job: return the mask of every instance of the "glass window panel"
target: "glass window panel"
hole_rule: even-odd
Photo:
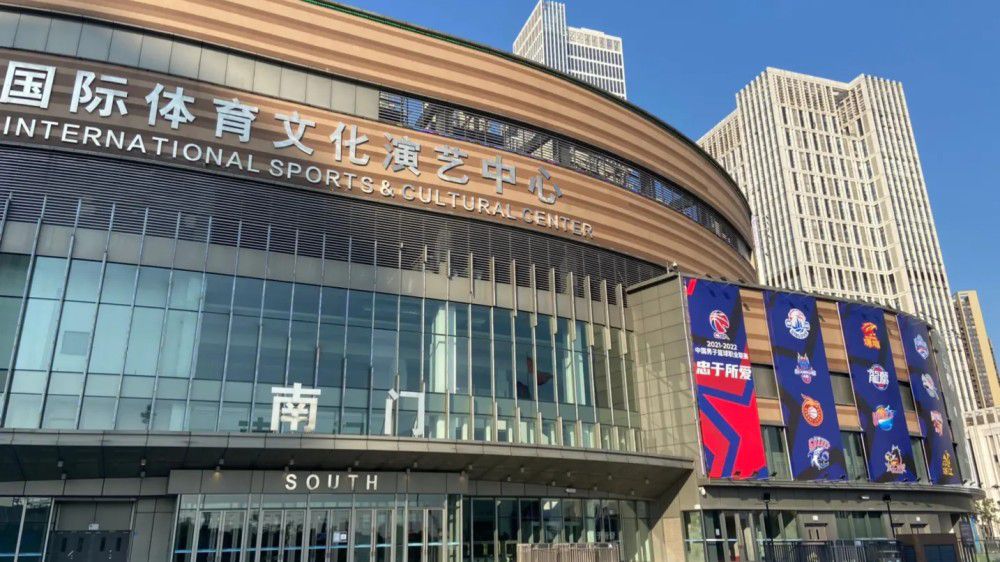
[[[228,275],[212,274],[206,274],[204,282],[205,284],[203,309],[205,312],[224,313],[228,313],[231,308],[231,303],[234,278]]]
[[[38,428],[41,416],[42,402],[42,395],[38,394],[10,394],[4,426],[8,428]]]
[[[149,35],[145,35],[143,38],[139,62],[139,67],[146,69],[166,73],[170,68],[171,51],[173,44],[171,40],[159,37]]]
[[[280,88],[281,67],[277,65],[255,60],[253,85],[252,90],[257,93],[276,97],[279,96]]]
[[[417,391],[421,390],[421,336],[419,332],[403,331],[399,333],[399,367],[400,389],[405,390]]]
[[[366,327],[350,326],[347,332],[346,363],[346,383],[348,388],[369,388],[371,341],[371,329]]]
[[[292,321],[291,346],[289,356],[289,372],[288,377],[289,383],[299,382],[306,386],[313,386],[315,371],[317,351],[317,331],[318,327],[316,321]]]
[[[266,317],[288,319],[291,312],[292,298],[292,284],[290,283],[268,280],[266,284],[264,292],[264,302],[263,315]]]
[[[394,330],[397,325],[397,317],[398,297],[394,295],[379,293],[374,294],[374,320],[376,328]]]
[[[492,392],[492,385],[491,360],[493,353],[491,347],[491,341],[487,338],[477,337],[472,340],[472,375],[473,393],[478,396],[491,396]]]
[[[184,419],[185,405],[184,400],[157,400],[154,407],[152,429],[160,431],[180,431],[184,429],[183,423]]]
[[[158,374],[162,376],[187,378],[190,373],[197,326],[197,313],[185,311],[172,310],[167,313],[165,329],[163,340],[163,349],[171,352],[164,353],[159,357]]]
[[[87,355],[90,348],[96,305],[91,303],[65,302],[60,322],[59,335],[56,344],[56,350],[52,365],[53,370],[76,372],[82,372],[86,364]]]
[[[121,430],[146,430],[151,420],[151,399],[147,398],[120,398],[118,406],[118,412],[115,422],[115,428]]]
[[[400,330],[406,330],[416,332],[420,332],[422,327],[422,300],[418,298],[414,297],[401,296],[399,306],[399,326]]]
[[[835,403],[837,404],[854,405],[854,398],[852,385],[849,375],[845,373],[831,372],[831,383],[833,388]]]
[[[91,354],[89,371],[99,373],[121,373],[124,365],[126,351],[127,347],[130,315],[130,307],[122,305],[101,304],[98,309],[97,322],[94,339],[94,348]]]
[[[899,389],[901,396],[904,410],[909,411],[915,411],[915,405],[910,383],[901,381],[899,383]]]
[[[142,35],[134,32],[116,29],[113,31],[108,61],[110,62],[127,66],[138,66],[142,40]]]
[[[247,432],[249,426],[248,421],[250,413],[250,404],[246,403],[223,402],[218,430],[221,431],[228,431]],[[316,431],[320,431],[319,424]]]
[[[300,102],[304,102],[306,98],[306,90],[307,80],[304,72],[285,67],[281,69],[281,79],[280,98]]]
[[[555,385],[553,380],[555,376],[554,370],[552,346],[548,342],[549,333],[542,331],[542,324],[540,323],[536,332],[538,339],[536,342],[537,356],[535,367],[535,376],[537,380],[538,394],[538,401],[551,402],[555,401]]]
[[[306,96],[305,100],[308,104],[325,108],[330,108],[332,82],[330,78],[314,74],[309,74],[306,81]]]
[[[112,29],[103,25],[87,24],[83,24],[76,55],[81,58],[103,61],[108,58],[112,35]]]
[[[77,21],[58,19],[53,19],[45,48],[46,52],[69,56],[75,56],[80,38],[82,24]]]
[[[8,367],[13,349],[14,339],[22,301],[20,298],[0,297],[0,373],[4,372]]]
[[[424,360],[423,375],[426,379],[427,389],[432,392],[448,392],[448,353],[447,336],[442,334],[424,333]]]
[[[447,333],[448,326],[446,310],[446,302],[432,299],[425,299],[424,306],[424,334],[443,334]]]
[[[557,347],[555,351],[556,357],[555,362],[559,397],[560,402],[571,404],[576,403],[578,390],[573,373],[574,361],[574,355],[572,351],[564,348]]]
[[[469,336],[469,322],[470,308],[468,304],[450,302],[449,307],[450,317],[449,334],[465,337]]]
[[[133,312],[132,324],[129,335],[125,366],[125,374],[153,376],[155,374],[157,358],[160,345],[164,313],[163,309],[136,307]]]
[[[235,88],[245,90],[253,90],[254,61],[247,57],[234,54],[229,54],[228,56],[225,85]]]
[[[258,371],[258,381],[264,383],[284,383],[288,340],[289,321],[269,318],[264,318],[262,324],[261,340]]]
[[[319,307],[320,287],[314,285],[296,284],[294,290],[293,318],[297,320],[310,320],[315,321],[319,315]]]
[[[16,48],[35,51],[42,51],[46,43],[51,22],[51,18],[24,13],[22,13],[19,22],[13,45]]]
[[[532,337],[531,317],[529,313],[521,312],[515,316],[514,322],[515,334],[516,360],[515,365],[517,384],[517,397],[523,399],[532,399],[535,394],[535,360]]]
[[[229,314],[204,313],[201,318],[200,330],[198,336],[198,353],[194,378],[203,379],[222,380],[226,357],[227,338],[229,327]]]
[[[372,347],[373,389],[386,389],[393,388],[395,384],[396,368],[396,332],[392,330],[375,329],[372,336]]]
[[[194,79],[198,77],[199,65],[202,49],[201,47],[183,42],[174,42],[170,55],[169,70],[169,74]]]
[[[136,266],[116,263],[107,263],[105,267],[104,278],[101,291],[101,302],[116,304],[130,304],[132,300],[133,289],[135,284]]]
[[[753,364],[752,367],[752,374],[756,391],[759,397],[774,398],[778,398],[778,391],[774,368],[768,365]]]
[[[81,260],[73,260],[71,265],[68,284],[66,290],[65,300],[76,301],[94,302],[97,300],[99,283],[101,278],[101,262]]]
[[[144,266],[140,268],[136,299],[135,303],[140,306],[163,307],[166,305],[166,300],[169,282],[170,271],[162,268],[146,267]]]
[[[470,366],[470,345],[468,337],[453,337],[449,336],[448,340],[451,350],[451,355],[449,358],[449,364],[451,368],[451,390],[456,393],[461,394],[466,394],[469,392]]]
[[[0,11],[0,47],[10,47],[13,43],[20,15],[19,13],[8,11]],[[0,553],[4,552],[0,546]],[[14,552],[11,549],[11,554]]]
[[[224,52],[209,48],[202,48],[201,53],[198,70],[198,79],[204,81],[217,84],[225,84],[226,80],[228,55]]]
[[[0,255],[0,296],[8,296],[21,297],[24,291],[30,257],[26,255],[4,253]]]
[[[17,369],[38,370],[47,370],[50,364],[53,348],[56,338],[59,312],[60,312],[59,302],[39,299],[29,299],[27,305],[18,348],[16,365]]]
[[[323,323],[320,327],[318,386],[340,388],[342,384],[344,362],[345,328],[340,324],[331,324]],[[326,304],[324,299],[324,309]]]
[[[67,263],[64,258],[36,257],[30,292],[30,297],[49,298],[61,298]]]
[[[202,293],[203,277],[202,273],[196,272],[178,270],[173,272],[173,278],[171,282],[170,295],[170,308],[174,309],[189,310],[198,310],[200,300]]]
[[[210,401],[192,400],[190,403],[190,417],[188,425],[188,429],[192,431],[215,431],[218,423],[219,407],[219,403],[215,401]]]
[[[51,500],[47,498],[27,498],[24,519],[21,534],[21,541],[18,560],[40,560],[49,519],[49,512]]]
[[[256,317],[260,315],[262,300],[264,281],[260,279],[249,278],[245,277],[236,277],[233,300],[233,313],[243,315]]]
[[[322,287],[322,320],[324,323],[337,324],[344,324],[347,307],[347,291],[343,289],[330,287]]]
[[[79,396],[63,395],[50,395],[46,401],[42,427],[52,429],[76,429],[76,415]]]
[[[86,396],[83,400],[79,425],[79,429],[88,429],[92,430],[101,429],[113,429],[114,426],[113,419],[115,412],[115,405],[116,399],[112,397],[102,397]]]
[[[250,381],[254,380],[257,352],[259,319],[255,316],[245,316],[233,315],[232,321],[227,362],[226,379],[233,381]]]
[[[348,323],[353,326],[372,326],[373,302],[373,293],[365,291],[350,291],[348,299]]]

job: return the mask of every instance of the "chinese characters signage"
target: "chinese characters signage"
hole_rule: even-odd
[[[685,278],[693,354],[695,387],[703,452],[707,476],[711,478],[751,479],[768,477],[751,366],[747,348],[747,337],[743,319],[739,288],[733,285],[703,280]]]
[[[764,291],[764,298],[775,371],[783,417],[785,422],[793,478],[800,480],[841,480],[847,477],[844,456],[834,397],[815,298],[805,295],[771,291]]]
[[[876,482],[916,481],[914,460],[883,310],[877,307],[855,303],[840,302],[839,308],[850,373],[868,457],[869,480]]]
[[[82,69],[70,69],[18,60],[0,61],[3,76],[0,88],[0,139],[12,142],[34,142],[86,150],[110,151],[137,158],[164,159],[191,166],[303,185],[313,188],[408,205],[420,205],[450,212],[467,213],[530,225],[563,234],[589,239],[593,237],[593,225],[560,212],[564,190],[545,165],[520,166],[498,153],[474,156],[464,147],[451,145],[446,138],[436,138],[429,144],[419,132],[415,138],[394,133],[378,123],[325,123],[302,113],[294,106],[269,111],[247,98],[205,95],[175,84],[139,82],[131,85],[127,77]],[[59,86],[67,83],[68,97]]]

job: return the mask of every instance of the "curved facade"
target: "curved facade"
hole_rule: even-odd
[[[442,561],[513,559],[520,545],[592,545],[613,549],[622,560],[725,559],[778,536],[754,499],[763,477],[719,480],[700,451],[692,356],[684,321],[691,314],[675,272],[732,280],[753,279],[749,210],[733,181],[691,141],[641,110],[538,66],[480,46],[340,6],[295,2],[131,2],[93,3],[30,1],[0,8],[0,368],[3,384],[0,508],[9,524],[0,530],[0,556],[13,559]],[[935,532],[956,526],[972,495],[963,488],[911,484],[898,494],[903,508],[932,518]],[[780,479],[784,420],[764,381],[757,406],[771,474]],[[773,492],[783,540],[800,542],[797,496],[805,485],[790,479]],[[755,331],[746,313],[754,380],[773,363],[766,331]],[[855,517],[846,495],[823,516],[834,528]],[[744,524],[711,537],[710,524],[740,512]],[[906,424],[918,448],[923,437],[911,395]],[[857,431],[849,404],[838,402],[843,432]],[[759,289],[745,286],[744,308],[752,312]],[[831,369],[844,350],[828,339]]]

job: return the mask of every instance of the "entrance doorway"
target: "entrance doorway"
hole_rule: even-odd
[[[805,540],[812,542],[825,542],[829,540],[828,527],[826,523],[807,523],[805,526]]]
[[[53,562],[126,562],[128,555],[128,547],[130,531],[53,531],[47,556],[47,560]]]

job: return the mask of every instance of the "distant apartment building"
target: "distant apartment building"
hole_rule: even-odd
[[[987,331],[977,292],[973,290],[959,291],[955,294],[954,302],[968,362],[975,401],[978,408],[988,408],[1000,405],[1000,379],[991,343]]]
[[[624,99],[627,98],[622,43],[621,37],[609,35],[597,30],[567,26],[565,3],[546,0],[540,0],[529,16],[513,44],[513,53],[567,74]]]
[[[948,351],[942,355],[964,412],[976,408],[975,397],[902,86],[899,82],[862,74],[847,83],[772,68],[768,68],[736,94],[736,108],[698,141],[735,179],[748,198],[755,220],[756,258],[760,283],[886,304],[926,318],[941,332]]]

